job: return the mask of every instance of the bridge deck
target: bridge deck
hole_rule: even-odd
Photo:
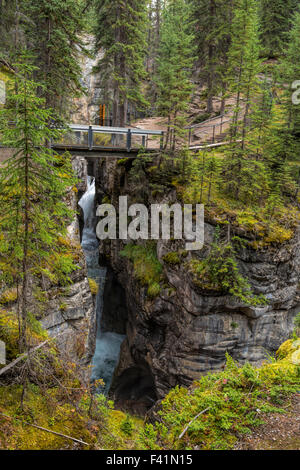
[[[98,152],[102,151],[116,153],[123,151],[137,153],[140,149],[153,150],[157,150],[161,148],[163,143],[164,132],[162,131],[114,127],[94,126],[78,124],[71,124],[60,142],[56,142],[52,144],[53,148],[58,149],[63,149],[71,151],[91,151]]]

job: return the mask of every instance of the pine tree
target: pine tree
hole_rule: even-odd
[[[245,158],[247,152],[246,145],[246,140],[250,125],[250,115],[251,109],[259,91],[258,73],[261,71],[261,62],[259,58],[260,48],[258,36],[258,27],[257,4],[256,0],[236,0],[234,14],[232,25],[232,40],[228,56],[228,75],[229,89],[231,93],[235,94],[235,105],[231,130],[231,152],[229,156],[229,166],[230,182],[229,186],[233,189],[236,197],[238,197],[241,185],[241,172],[243,164],[246,163]]]
[[[287,42],[288,37],[287,34],[291,27],[293,14],[299,7],[299,0],[261,0],[260,16],[261,30],[261,37],[263,48],[263,52],[266,56],[271,58],[279,56],[283,51]]]
[[[194,61],[194,35],[191,26],[191,13],[189,4],[184,0],[172,0],[165,5],[162,15],[162,20],[159,51],[157,63],[157,75],[156,79],[158,94],[158,99],[156,104],[159,115],[163,116],[168,118],[168,130],[166,136],[165,146],[169,145],[174,149],[176,137],[181,137],[184,132],[185,118],[193,87],[191,80],[192,69]]]
[[[226,90],[226,82],[224,79],[227,67],[227,57],[231,36],[230,36],[233,11],[233,1],[223,0],[190,0],[192,7],[197,48],[197,64],[200,69],[200,78],[204,81],[207,86],[207,112],[211,114],[214,110],[213,105],[213,98],[221,93],[223,97],[221,107],[221,112],[224,113],[225,102],[224,97]]]
[[[107,104],[112,106],[113,124],[117,126],[124,127],[127,121],[129,104],[138,109],[145,109],[149,105],[144,97],[142,90],[143,81],[146,76],[145,68],[147,25],[147,0],[129,0],[122,2],[115,0],[96,0],[95,4],[97,19],[97,24],[95,32],[96,42],[95,47],[97,52],[103,49],[103,56],[99,61],[97,68],[102,83],[103,93],[102,97]]]
[[[294,157],[299,155],[300,151],[300,106],[293,98],[293,84],[300,79],[300,65],[299,61],[300,49],[300,14],[298,11],[293,18],[293,26],[289,36],[289,41],[285,56],[280,66],[283,85],[284,89],[285,89],[283,101],[285,112],[285,127],[286,133],[290,135],[291,138],[289,150],[289,155]]]
[[[3,56],[9,57],[9,52],[11,49],[14,42],[13,26],[15,22],[15,7],[14,3],[9,0],[0,0],[0,36],[1,40],[0,45],[0,57]]]
[[[29,310],[30,286],[33,278],[47,278],[52,282],[59,284],[67,283],[70,272],[75,269],[72,256],[61,244],[60,239],[66,235],[66,224],[72,214],[64,202],[67,188],[73,184],[71,165],[67,155],[60,156],[47,147],[46,141],[60,138],[61,132],[49,128],[48,121],[55,118],[52,111],[45,108],[45,99],[37,97],[37,90],[42,86],[32,80],[32,75],[35,71],[25,56],[16,66],[15,82],[8,92],[7,108],[0,110],[0,124],[1,140],[4,146],[15,148],[13,156],[2,164],[0,171],[0,203],[1,207],[0,228],[0,246],[1,258],[0,269],[1,279],[17,288],[20,337],[20,351],[27,348],[26,332]]]
[[[300,149],[300,104],[294,101],[293,96],[294,91],[293,86],[300,76],[299,53],[300,55],[300,13],[297,12],[293,19],[293,26],[289,34],[289,39],[284,58],[279,65],[279,80],[282,86],[283,92],[279,96],[280,104],[273,115],[273,122],[268,137],[266,153],[266,157],[272,176],[274,194],[297,195],[298,191],[296,185],[299,185],[299,175],[297,171],[291,176],[289,161],[299,161]]]
[[[30,21],[26,22],[24,26],[26,43],[30,51],[36,57],[35,64],[37,66],[34,78],[45,86],[39,91],[46,100],[46,106],[56,108],[61,114],[67,112],[70,98],[78,95],[82,90],[80,82],[81,73],[79,56],[81,52],[85,52],[84,42],[82,36],[85,29],[85,21],[82,13],[85,4],[84,0],[22,0],[22,7]]]
[[[161,17],[163,0],[153,0],[148,3],[149,18],[148,27],[148,42],[147,65],[147,69],[148,79],[149,83],[147,91],[147,98],[150,102],[153,109],[157,98],[157,89],[155,81],[153,78],[156,76],[157,70],[157,61],[160,39]]]

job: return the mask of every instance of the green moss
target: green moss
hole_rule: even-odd
[[[152,299],[157,297],[160,293],[161,291],[161,287],[159,283],[154,282],[149,285],[147,292],[148,297],[152,298]]]
[[[83,449],[93,448],[95,438],[87,429],[87,420],[78,413],[71,404],[63,403],[59,403],[55,398],[56,389],[51,391],[52,399],[50,403],[39,387],[30,385],[27,389],[25,404],[26,410],[23,414],[20,409],[20,403],[22,390],[22,386],[4,386],[0,387],[0,408],[5,411],[5,414],[20,419],[6,419],[0,418],[3,424],[0,428],[0,439],[2,449],[27,450],[49,450],[74,449],[74,442],[67,439],[31,426],[28,424],[34,424],[58,433],[69,435],[90,443],[90,446],[82,446]]]
[[[246,279],[240,274],[238,264],[235,255],[235,250],[231,244],[224,244],[216,242],[212,244],[210,252],[206,259],[200,260],[194,258],[187,263],[187,268],[193,275],[193,283],[204,290],[219,292],[223,294],[229,294],[247,304],[252,305],[265,305],[266,299],[262,296],[255,296],[252,291],[250,285]]]
[[[10,361],[16,358],[19,352],[19,332],[18,319],[16,313],[0,309],[0,340],[4,341],[6,345],[7,359]],[[28,331],[27,338],[29,346],[35,346],[43,341],[48,337],[47,333],[43,330],[39,321],[35,318],[33,314],[29,312],[28,315]]]
[[[176,252],[170,252],[163,256],[163,261],[170,265],[179,265],[181,262],[180,255]]]
[[[159,286],[162,279],[162,266],[157,257],[156,250],[156,243],[148,242],[144,245],[139,245],[127,244],[120,254],[133,262],[134,274],[141,284],[148,287],[148,295],[153,298],[155,296],[159,294],[160,290]]]
[[[105,195],[102,200],[102,204],[111,204],[111,199],[109,197]]]
[[[96,296],[97,295],[99,290],[99,286],[97,282],[93,279],[89,278],[88,280],[90,288],[92,295]]]
[[[299,366],[293,363],[296,353],[300,354],[300,344],[295,350],[296,345],[291,341],[280,348],[282,356],[282,349],[287,350],[283,359],[270,363],[266,363],[260,368],[254,368],[248,363],[240,368],[227,354],[227,363],[224,371],[204,376],[189,389],[177,386],[163,399],[158,421],[153,425],[146,425],[140,434],[139,438],[144,449],[161,449],[186,450],[197,447],[203,450],[228,450],[233,448],[238,435],[251,433],[251,430],[263,423],[263,417],[265,413],[284,413],[285,409],[281,406],[288,405],[289,398],[299,390],[300,381]],[[188,425],[187,431],[181,439],[178,438]],[[193,418],[202,413],[197,419]]]
[[[59,307],[60,311],[65,312],[67,309],[67,304],[63,302],[64,303],[61,303]]]
[[[15,288],[10,288],[12,289],[8,289],[3,292],[0,297],[0,304],[5,305],[14,303],[17,299],[17,289]]]
[[[129,162],[129,159],[127,158],[121,158],[123,159],[119,159],[117,162],[117,165],[120,166],[124,165],[124,163],[125,165],[128,160]]]

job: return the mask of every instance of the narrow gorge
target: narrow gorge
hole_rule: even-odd
[[[300,449],[300,0],[0,0],[0,450],[97,450],[98,465],[122,464],[131,466],[202,463],[202,451]],[[146,451],[142,457],[134,451]]]
[[[276,352],[281,343],[287,339],[293,330],[293,321],[300,308],[299,287],[300,252],[298,231],[289,243],[258,250],[251,248],[251,233],[236,232],[245,243],[239,242],[238,261],[241,272],[250,281],[256,295],[263,295],[267,301],[265,306],[248,306],[231,296],[205,290],[197,285],[186,265],[192,254],[185,254],[183,242],[159,241],[155,249],[157,257],[163,268],[162,289],[158,296],[152,300],[147,294],[147,290],[137,278],[131,261],[122,255],[125,244],[119,240],[98,241],[95,232],[97,220],[95,215],[97,206],[104,198],[116,203],[119,195],[128,194],[135,200],[137,188],[130,183],[131,161],[122,162],[112,158],[104,160],[90,160],[87,166],[90,172],[87,190],[81,198],[79,204],[84,214],[84,225],[82,233],[82,244],[88,267],[88,276],[96,281],[99,286],[96,303],[97,321],[96,351],[92,363],[93,367],[92,380],[104,379],[106,392],[115,400],[117,406],[143,414],[176,385],[188,386],[207,372],[222,370],[226,362],[225,353],[229,353],[240,365],[249,362],[257,366]],[[201,259],[206,256],[212,244],[218,224],[208,219],[205,224],[205,247],[197,256]],[[146,186],[143,191],[143,202],[152,203],[165,201],[176,202],[176,191],[166,188],[166,196],[157,200]],[[168,263],[169,252],[184,253],[184,257],[173,263]],[[221,230],[221,237],[227,237],[227,228]]]

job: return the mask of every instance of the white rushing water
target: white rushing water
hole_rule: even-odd
[[[103,309],[103,298],[106,275],[106,268],[99,265],[99,243],[95,231],[96,220],[95,215],[95,180],[88,176],[88,189],[79,202],[80,207],[84,210],[84,227],[82,237],[82,247],[85,255],[88,271],[88,276],[96,281],[99,286],[96,302],[97,324],[97,331],[96,348],[92,363],[93,369],[92,376],[92,380],[103,379],[105,386],[102,391],[108,393],[111,383],[113,374],[119,358],[121,344],[124,340],[124,336],[111,332],[105,332],[101,331],[101,321]]]

